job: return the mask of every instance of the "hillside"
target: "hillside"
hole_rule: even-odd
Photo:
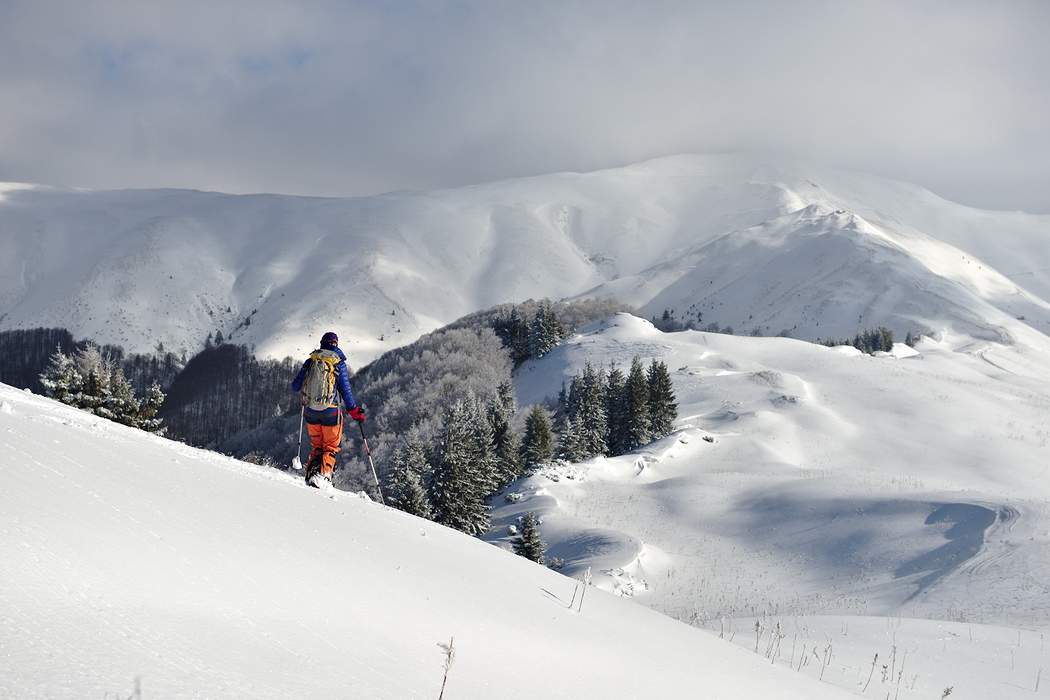
[[[438,644],[452,642],[455,652],[444,697],[467,699],[556,697],[690,697],[845,698],[848,694],[799,674],[778,668],[713,636],[595,589],[570,610],[576,582],[477,540],[339,491],[328,497],[286,475],[150,436],[5,386],[0,388],[0,487],[4,494],[0,531],[5,573],[0,581],[1,697],[22,699],[251,697],[256,698],[436,698],[441,688],[444,654]]]
[[[248,465],[119,426],[9,387],[0,390],[0,486],[8,497],[0,518],[0,545],[5,553],[0,639],[10,658],[0,676],[0,695],[31,698],[127,697],[139,683],[143,697],[290,696],[436,697],[443,672],[440,644],[453,639],[456,653],[446,697],[727,697],[936,697],[949,686],[958,698],[1029,698],[1045,675],[1046,581],[1050,572],[1050,513],[1046,483],[1046,382],[1000,370],[1015,347],[987,345],[992,364],[931,341],[878,358],[783,338],[745,338],[699,332],[661,333],[634,316],[618,315],[586,328],[545,358],[524,365],[515,384],[522,402],[541,400],[586,362],[626,364],[635,355],[661,357],[671,365],[681,411],[677,433],[632,455],[550,467],[514,485],[496,504],[492,544],[507,546],[507,527],[527,510],[538,512],[549,555],[566,561],[558,574],[487,544],[343,492],[326,497],[283,472]],[[588,567],[598,589],[587,593],[582,611],[569,606]]]
[[[739,154],[665,158],[626,168],[582,174],[566,173],[432,192],[399,192],[353,200],[164,190],[91,191],[8,185],[0,193],[0,226],[5,254],[0,261],[0,328],[66,327],[78,336],[144,353],[157,347],[194,352],[216,331],[232,342],[256,346],[261,356],[302,355],[328,327],[339,330],[355,367],[474,310],[528,298],[614,295],[649,317],[673,308],[680,319],[695,315],[739,333],[790,334],[807,340],[852,334],[863,328],[885,325],[897,332],[957,333],[1040,345],[1050,325],[1050,266],[1044,264],[1050,217],[975,210],[947,202],[915,186],[860,174]]]
[[[607,589],[631,593],[645,604],[683,619],[754,614],[849,614],[966,620],[1020,626],[1050,624],[1040,601],[1050,594],[1050,517],[1047,452],[1050,436],[1043,419],[1050,406],[1050,371],[1038,379],[1003,372],[1015,348],[987,346],[980,360],[927,340],[914,350],[898,344],[896,355],[866,356],[850,347],[829,348],[783,338],[743,338],[695,332],[665,334],[633,316],[619,315],[586,328],[547,357],[524,366],[515,386],[524,405],[551,396],[586,362],[629,364],[634,355],[659,358],[670,366],[679,404],[678,433],[626,457],[596,459],[548,470],[512,487],[525,498],[497,506],[493,541],[501,540],[504,525],[529,509],[541,513],[552,556],[566,559],[570,576],[587,566],[610,573],[596,578]],[[601,532],[596,545],[580,550],[584,532]],[[753,576],[755,569],[787,575],[789,586],[778,576]]]

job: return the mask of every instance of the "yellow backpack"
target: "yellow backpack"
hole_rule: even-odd
[[[334,351],[322,349],[311,353],[310,358],[311,362],[301,390],[305,406],[312,410],[321,411],[338,405],[336,394],[337,365],[342,360]]]

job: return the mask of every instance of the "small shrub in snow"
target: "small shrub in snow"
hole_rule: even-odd
[[[544,554],[546,547],[539,535],[538,522],[535,512],[529,511],[523,520],[520,535],[512,541],[513,551],[517,554],[537,563],[544,564],[545,560]]]

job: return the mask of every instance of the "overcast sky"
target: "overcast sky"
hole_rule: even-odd
[[[662,155],[779,148],[823,163],[916,182],[949,199],[980,207],[1050,213],[1050,3],[1045,0],[540,0],[412,1],[209,0],[0,0],[0,180],[96,188],[158,187],[339,196],[455,186],[526,175],[621,166]]]

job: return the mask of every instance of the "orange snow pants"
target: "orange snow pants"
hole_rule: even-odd
[[[331,420],[312,421],[308,418],[306,422],[312,448],[308,465],[312,474],[315,470],[327,478],[331,478],[336,462],[336,453],[340,450],[342,435],[342,418],[341,413],[334,418],[334,423],[330,424]]]

